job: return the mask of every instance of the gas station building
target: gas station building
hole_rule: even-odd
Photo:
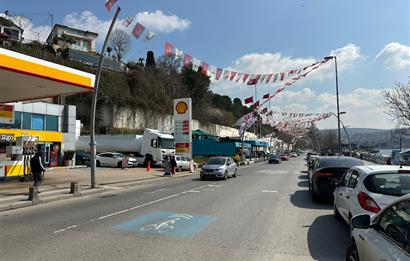
[[[80,128],[76,122],[76,107],[72,106],[32,101],[40,99],[69,95],[93,91],[95,76],[88,73],[12,51],[0,47],[0,177],[9,176],[19,176],[24,174],[27,163],[26,155],[31,153],[33,143],[41,145],[44,157],[44,163],[50,167],[61,165],[61,158],[63,150],[75,150],[74,144]]]

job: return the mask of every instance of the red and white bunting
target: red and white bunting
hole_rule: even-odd
[[[145,28],[142,24],[138,23],[137,23],[131,33],[135,38],[139,39],[139,38],[144,30],[145,30]],[[171,49],[171,54],[172,52],[172,48]],[[171,43],[166,42],[169,44]],[[172,44],[170,45],[172,46]]]
[[[117,1],[118,0],[106,0],[105,5],[106,9],[108,12],[111,11],[111,10],[113,6]]]

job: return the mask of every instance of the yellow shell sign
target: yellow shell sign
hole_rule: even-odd
[[[181,101],[180,103],[179,101],[176,105],[175,109],[178,114],[183,114],[188,110],[188,106],[185,102]]]

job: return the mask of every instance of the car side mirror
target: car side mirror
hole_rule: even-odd
[[[355,228],[362,229],[366,229],[370,227],[370,215],[364,214],[360,214],[362,215],[357,215],[352,218],[351,222],[353,227]]]

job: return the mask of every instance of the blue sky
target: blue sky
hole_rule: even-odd
[[[330,54],[337,54],[339,61],[339,81],[341,97],[341,109],[348,112],[344,116],[345,124],[355,127],[389,128],[395,126],[383,112],[381,90],[392,86],[394,81],[407,82],[410,74],[410,33],[410,2],[406,0],[385,1],[377,0],[351,1],[306,0],[274,1],[270,0],[242,1],[225,0],[219,1],[119,0],[118,3],[122,8],[120,19],[127,15],[140,17],[158,35],[146,45],[142,40],[133,39],[132,48],[126,58],[131,59],[145,56],[146,50],[153,50],[157,56],[162,54],[165,41],[169,41],[182,50],[203,61],[218,67],[254,72],[268,73],[303,66]],[[50,21],[47,15],[34,15],[52,13],[55,23],[63,23],[100,32],[100,38],[97,46],[101,46],[102,37],[114,12],[108,13],[104,7],[104,0],[73,1],[52,1],[0,0],[0,13],[7,10],[12,14],[20,14],[30,18],[30,30],[37,31],[46,36],[48,34]],[[334,111],[334,67],[329,65],[294,85],[272,100],[272,105],[276,110],[317,112]],[[213,82],[212,91],[243,99],[253,94],[252,88],[228,82]],[[258,86],[258,93],[273,92],[281,85]],[[325,128],[336,125],[331,119],[318,126]]]

